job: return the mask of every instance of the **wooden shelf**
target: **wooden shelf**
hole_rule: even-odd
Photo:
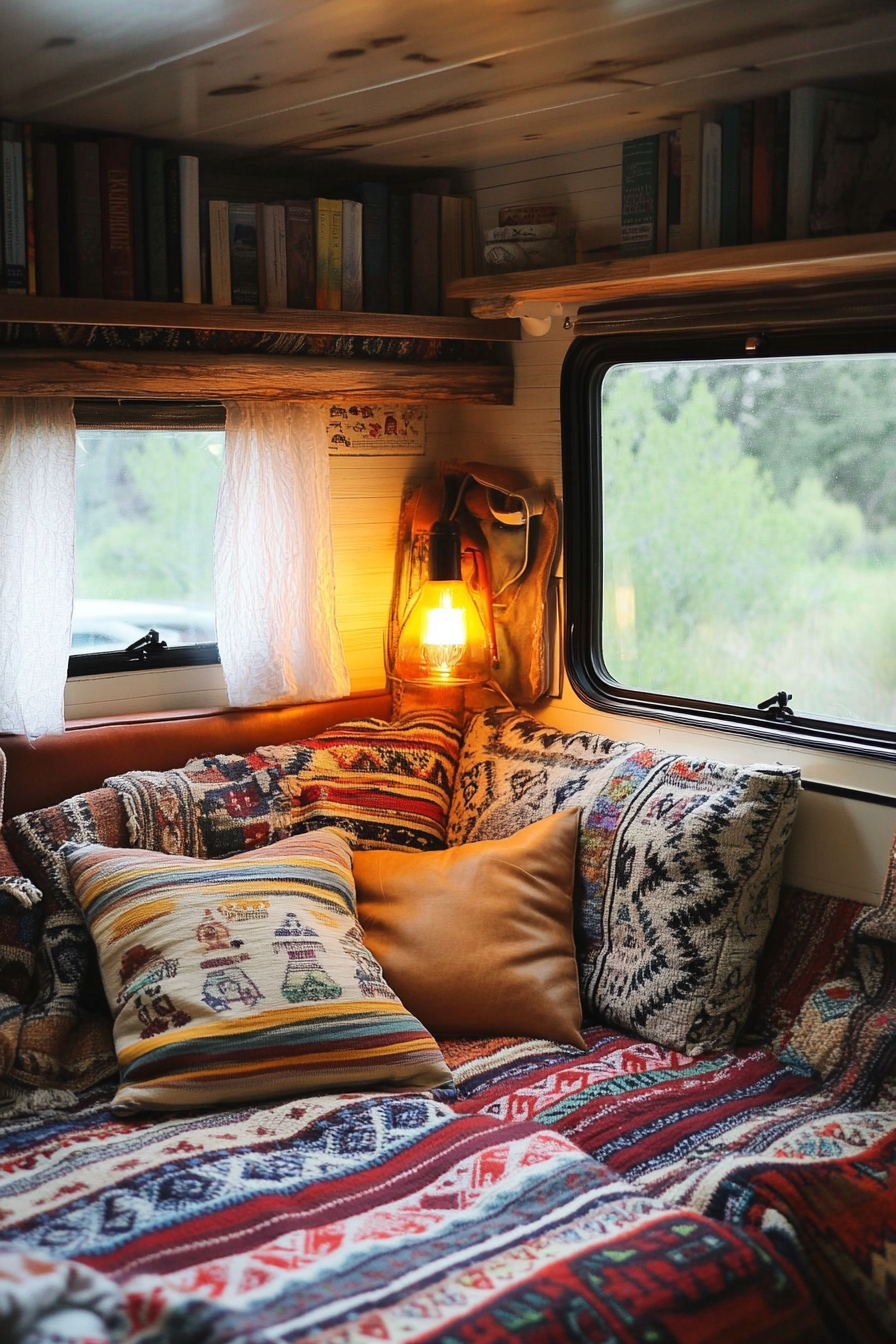
[[[475,318],[319,310],[273,309],[262,311],[253,307],[80,298],[52,298],[0,292],[0,323],[62,324],[206,330],[301,333],[316,335],[338,335],[510,341],[520,339],[519,322],[509,320],[485,329]]]
[[[471,278],[450,283],[449,296],[470,299],[475,317],[499,320],[517,316],[535,304],[592,304],[640,295],[693,292],[776,285],[790,285],[821,281],[896,276],[896,231],[866,235],[811,239],[627,258],[548,269]]]

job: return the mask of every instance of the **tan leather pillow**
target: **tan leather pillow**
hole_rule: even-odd
[[[433,1034],[477,1036],[533,1036],[584,1047],[581,1030],[582,1015],[573,931],[573,888],[580,810],[566,809],[501,840],[477,842],[433,853],[357,851],[352,855],[359,917],[367,946],[382,966],[388,983],[406,1006]]]

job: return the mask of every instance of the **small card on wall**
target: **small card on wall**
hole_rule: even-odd
[[[323,406],[330,453],[343,456],[352,455],[384,456],[389,455],[422,455],[425,450],[426,407],[417,405],[374,405],[364,402],[327,403]]]

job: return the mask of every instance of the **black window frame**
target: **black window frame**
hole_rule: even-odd
[[[676,304],[671,300],[644,323],[648,330],[631,330],[631,313],[620,315],[614,334],[578,335],[567,352],[561,375],[561,427],[564,512],[565,658],[569,678],[580,699],[602,712],[670,721],[695,727],[759,737],[783,744],[843,751],[896,763],[896,731],[801,714],[795,693],[792,717],[780,717],[776,705],[766,710],[629,688],[613,680],[604,663],[601,649],[603,577],[602,572],[601,407],[600,386],[608,369],[619,364],[673,360],[765,359],[798,355],[883,353],[896,354],[896,324],[891,303],[887,320],[852,326],[840,322],[825,331],[818,316],[811,326],[804,320],[777,328],[755,324],[755,306],[746,322],[737,319],[737,302],[729,299],[727,321],[717,316],[689,323],[687,304],[677,310],[680,330],[676,330]],[[769,685],[769,696],[781,688]]]
[[[221,402],[186,402],[140,401],[124,399],[75,399],[74,403],[74,416],[77,429],[101,429],[134,431],[185,430],[224,430],[227,411]],[[218,642],[179,645],[169,648],[158,641],[137,641],[142,646],[121,650],[96,651],[69,655],[67,678],[72,679],[106,674],[220,664]]]

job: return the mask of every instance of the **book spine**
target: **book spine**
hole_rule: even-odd
[[[740,106],[740,126],[741,130],[739,161],[738,208],[738,235],[737,240],[739,244],[750,244],[752,237],[752,183],[753,129],[754,115],[753,104],[748,102]]]
[[[775,114],[775,134],[772,189],[772,240],[779,241],[786,239],[787,231],[788,163],[789,153],[790,103],[790,94],[786,92],[777,96]]]
[[[388,188],[383,183],[365,182],[361,188],[363,210],[362,223],[362,263],[364,298],[364,310],[383,313],[388,311],[389,302],[388,279]]]
[[[343,269],[342,248],[342,201],[334,199],[331,201],[330,224],[330,235],[328,247],[328,268],[327,301],[326,307],[330,310],[339,311],[342,303],[342,273]]]
[[[72,146],[72,176],[75,259],[75,292],[78,297],[103,297],[102,207],[101,200],[99,146],[90,142],[75,142]]]
[[[669,154],[667,212],[668,216],[668,252],[673,253],[680,251],[681,219],[681,130],[674,130],[669,133]]]
[[[287,303],[290,308],[313,309],[316,304],[316,285],[313,208],[309,200],[290,200],[285,203],[286,241]]]
[[[623,255],[632,256],[653,254],[656,250],[656,233],[659,141],[656,134],[625,142],[623,146],[622,169],[621,249]]]
[[[150,147],[145,152],[145,201],[147,280],[148,297],[153,301],[167,301],[168,295],[167,235],[165,195],[165,162],[164,151],[158,147]]]
[[[181,223],[179,193],[180,168],[177,158],[165,161],[165,215],[166,237],[167,287],[167,300],[173,302],[181,302],[183,298],[183,290],[181,244]]]
[[[410,202],[409,197],[395,193],[389,194],[388,241],[388,311],[392,313],[408,313],[410,304]]]
[[[463,200],[459,197],[446,195],[439,198],[440,207],[441,265],[441,312],[446,315],[462,316],[466,313],[464,300],[448,297],[446,291],[452,281],[463,278],[464,272],[463,245]]]
[[[722,128],[719,122],[708,122],[703,126],[701,216],[701,248],[716,248],[720,246],[721,200],[721,174]]]
[[[11,291],[27,291],[27,250],[22,149],[21,142],[15,140],[12,123],[3,123],[3,212],[4,286]]]
[[[201,303],[211,303],[211,273],[208,201],[199,196],[199,239],[201,282]]]
[[[805,238],[809,232],[809,218],[814,161],[819,139],[824,98],[822,91],[814,88],[798,88],[790,92],[790,111],[786,237],[790,239]]]
[[[770,241],[772,236],[772,201],[775,141],[775,121],[776,101],[774,97],[755,100],[754,109],[754,124],[752,178],[751,241],[757,243]]]
[[[232,204],[228,206],[229,235],[230,247],[231,300],[234,305],[257,305],[259,301],[257,218],[256,207],[252,204]]]
[[[475,204],[471,196],[465,196],[461,198],[462,204],[462,244],[463,274],[465,278],[477,274],[477,233]],[[462,301],[462,311],[464,315],[468,315],[468,301]]]
[[[131,147],[129,139],[110,138],[101,140],[99,147],[102,224],[103,295],[108,299],[132,299],[134,294],[133,275],[132,227],[131,220],[132,209],[130,175]]]
[[[420,315],[437,315],[439,311],[440,284],[439,279],[439,196],[428,193],[412,193],[411,198],[411,312]]]
[[[133,271],[133,297],[139,301],[147,298],[146,251],[144,179],[143,146],[132,142],[130,157],[131,224]]]
[[[668,194],[669,172],[669,148],[670,132],[661,132],[658,138],[656,206],[656,253],[666,253],[668,249]]]
[[[38,291],[43,296],[56,297],[61,295],[58,162],[56,145],[48,141],[40,141],[35,145],[36,239]]]
[[[741,129],[740,124],[740,106],[734,105],[725,108],[722,113],[722,147],[720,241],[721,246],[736,246],[738,239],[739,217],[740,144]]]
[[[257,253],[256,257],[258,296],[258,307],[264,312],[268,306],[267,265],[265,241],[265,209],[263,203],[257,203],[255,207],[256,225],[256,245]]]
[[[287,308],[286,243],[285,208],[281,204],[264,205],[264,240],[265,284],[268,308]]]
[[[178,194],[181,264],[182,301],[188,303],[202,303],[202,276],[200,238],[199,197],[199,162],[197,156],[181,155],[178,159]]]
[[[363,203],[345,198],[342,202],[342,273],[341,306],[343,310],[355,312],[363,310]]]
[[[211,302],[216,305],[227,306],[231,304],[231,279],[230,256],[229,213],[227,201],[213,200],[208,202],[209,222],[211,289]]]
[[[702,205],[702,160],[703,154],[702,133],[703,119],[700,112],[687,113],[682,119],[681,134],[681,215],[679,241],[679,250],[686,251],[698,249],[700,244],[701,209]]]
[[[331,209],[332,202],[325,198],[315,198],[313,203],[315,235],[315,256],[316,260],[315,277],[315,308],[326,309],[328,305],[329,269],[329,252],[332,226]]]
[[[26,269],[27,291],[29,295],[37,295],[36,239],[35,220],[34,170],[32,126],[26,124],[23,128],[23,154],[26,254]]]

